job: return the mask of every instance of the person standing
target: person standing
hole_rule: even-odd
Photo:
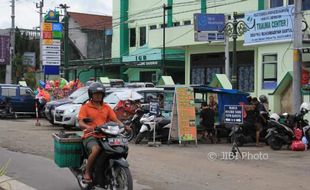
[[[202,111],[201,109],[200,118],[200,123],[204,130],[203,133],[203,137],[204,139],[208,139],[208,137],[213,145],[214,142],[213,137],[215,132],[214,127],[215,119],[215,113],[213,109],[206,103],[208,102],[203,102],[201,105]]]

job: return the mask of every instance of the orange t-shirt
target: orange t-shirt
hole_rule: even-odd
[[[89,100],[86,104],[82,105],[78,116],[78,120],[81,120],[87,118],[89,118],[93,121],[87,124],[92,127],[94,128],[98,126],[100,126],[110,121],[116,121],[117,119],[116,115],[109,105],[103,103],[101,107],[99,108],[98,108],[90,101]],[[84,130],[84,134],[82,138],[86,138],[90,136],[93,136],[97,138],[101,138],[103,136],[101,135],[90,133],[90,134],[85,131]]]

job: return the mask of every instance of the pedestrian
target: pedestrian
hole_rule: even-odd
[[[214,110],[215,114],[217,112],[218,108],[218,104],[215,100],[214,96],[212,95],[210,95],[209,98],[209,104],[208,104],[211,109]]]
[[[200,116],[200,124],[204,130],[203,131],[203,135],[202,137],[207,140],[209,138],[212,144],[214,143],[213,137],[215,132],[214,126],[215,120],[215,113],[213,109],[206,103],[208,102],[203,102],[201,105],[202,111],[201,109]]]
[[[261,95],[259,98],[260,101],[257,100],[257,98],[253,99],[253,105],[255,105],[255,112],[256,120],[255,124],[256,130],[256,146],[260,147],[261,146],[259,139],[260,141],[260,134],[264,127],[265,126],[267,125],[268,111],[268,100],[266,96],[265,95]]]

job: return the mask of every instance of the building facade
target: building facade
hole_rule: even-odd
[[[110,16],[97,15],[81,13],[73,12],[68,12],[69,18],[69,42],[70,46],[69,50],[70,78],[73,79],[78,78],[84,82],[88,81],[92,77],[98,77],[106,75],[104,71],[109,69],[107,61],[111,59],[112,27],[112,17]],[[117,71],[120,70],[118,66]]]
[[[169,0],[157,1],[145,0],[143,4],[138,0],[119,0],[113,2],[113,32],[112,57],[125,62],[127,58],[138,53],[143,56],[149,52],[163,48],[163,15],[166,10],[166,25],[165,32],[166,38],[165,49],[173,51],[184,51],[184,84],[209,84],[213,79],[215,74],[225,73],[229,79],[231,67],[233,50],[233,41],[229,37],[229,53],[225,53],[225,45],[224,41],[211,41],[199,42],[195,41],[194,13],[221,14],[225,14],[228,22],[232,22],[234,12],[237,12],[238,21],[242,19],[249,13],[261,10],[277,9],[282,7],[286,7],[295,3],[291,0],[224,0],[220,1],[202,0]],[[242,35],[237,37],[237,79],[238,89],[249,92],[254,96],[258,97],[263,94],[269,95],[270,105],[271,111],[280,112],[292,112],[292,88],[291,72],[293,69],[293,44],[291,40],[281,41],[274,41],[266,43],[245,45],[245,37]],[[304,23],[310,23],[310,1],[303,0],[303,17]],[[303,32],[303,47],[310,47],[309,40],[309,28]],[[306,71],[310,69],[310,60],[308,54],[303,54],[303,66]],[[303,101],[309,101],[309,95],[305,91]],[[163,10],[163,3],[172,8]],[[145,47],[148,49],[146,53],[138,52]],[[229,66],[225,65],[229,58]],[[287,20],[288,23],[293,21]],[[256,23],[255,27],[259,27]]]

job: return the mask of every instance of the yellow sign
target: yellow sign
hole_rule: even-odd
[[[53,45],[53,40],[51,39],[44,39],[43,41],[43,45]]]
[[[42,26],[43,31],[45,32],[52,31],[52,23],[43,23]]]
[[[43,39],[43,45],[53,45],[60,46],[61,45],[61,41],[60,40],[50,39]]]

